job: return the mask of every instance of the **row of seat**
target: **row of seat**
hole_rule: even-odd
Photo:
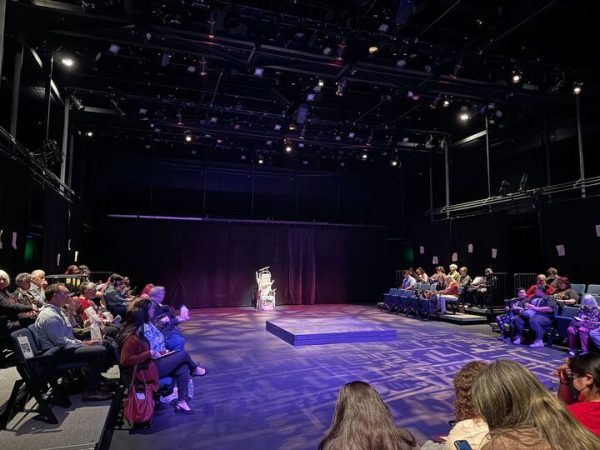
[[[436,313],[437,301],[427,298],[422,294],[426,291],[437,291],[437,283],[417,283],[414,289],[410,290],[395,288],[391,288],[388,293],[383,293],[384,301],[378,305],[382,309],[386,309],[392,312],[403,313],[408,317],[413,314],[416,318],[428,319]],[[451,306],[449,302],[447,306]]]

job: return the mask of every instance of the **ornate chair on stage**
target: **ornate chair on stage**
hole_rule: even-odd
[[[257,270],[256,275],[257,286],[258,285],[256,306],[257,310],[265,311],[269,311],[275,310],[276,300],[275,301],[276,289],[271,288],[274,282],[271,278],[271,273],[269,270],[269,266]]]

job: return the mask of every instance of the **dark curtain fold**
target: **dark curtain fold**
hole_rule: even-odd
[[[44,211],[43,256],[43,266],[47,273],[53,274],[58,273],[63,273],[69,261],[68,246],[69,210],[68,202],[60,195],[48,187],[45,191]]]
[[[145,283],[164,284],[168,290],[167,300],[174,305],[185,304],[191,308],[208,307],[251,306],[256,288],[255,271],[269,265],[279,304],[305,304],[368,301],[377,300],[382,287],[379,281],[383,268],[384,229],[376,228],[311,226],[303,225],[167,221],[110,219],[99,232],[86,236],[86,254],[91,255],[90,266],[96,270],[112,270],[129,275],[139,292]]]

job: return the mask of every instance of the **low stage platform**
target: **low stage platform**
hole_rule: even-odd
[[[360,342],[372,342],[393,341],[397,339],[396,330],[377,324],[370,323],[347,317],[332,317],[328,318],[312,318],[267,320],[266,329],[271,333],[294,346]]]

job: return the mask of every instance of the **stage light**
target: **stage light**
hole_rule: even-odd
[[[84,110],[85,107],[80,99],[75,96],[72,95],[71,98],[72,101],[78,111],[80,111]]]
[[[181,110],[178,110],[177,115],[177,124],[178,126],[182,126],[183,124],[182,115]]]
[[[513,84],[517,84],[521,81],[522,77],[520,73],[516,72],[513,72],[512,79]]]
[[[379,47],[375,45],[373,45],[368,48],[369,55],[370,54],[374,54],[378,52],[379,51]]]
[[[328,56],[332,53],[332,48],[328,46],[322,50],[323,55]]]
[[[396,66],[399,67],[405,67],[407,63],[405,59],[400,59],[396,62]]]
[[[354,139],[356,136],[357,135],[353,132],[351,132],[348,134],[348,138],[350,139]]]
[[[201,76],[206,76],[207,74],[207,63],[205,58],[203,56],[201,60],[200,59],[200,64],[199,66],[200,70],[199,72]]]
[[[210,20],[209,18],[208,25],[208,36],[210,39],[214,39],[215,35],[214,34],[216,19],[215,21],[214,13],[211,13]]]
[[[189,143],[190,142],[192,141],[192,136],[188,135],[185,136],[185,141]]]
[[[391,164],[393,167],[397,167],[398,166],[398,162],[397,160],[393,160],[392,159]]]
[[[464,111],[460,113],[459,118],[462,121],[468,121],[470,118],[470,114],[468,112]]]
[[[260,67],[256,67],[254,71],[254,75],[258,77],[262,77],[264,73],[264,69]]]
[[[121,47],[119,45],[115,44],[111,44],[108,50],[108,52],[113,53],[111,54],[117,55],[119,52]]]
[[[576,95],[578,95],[582,92],[582,88],[581,84],[575,84],[573,89],[573,93]]]
[[[88,137],[93,137],[94,134],[93,131],[89,130],[91,131],[88,131],[84,134]]]
[[[365,160],[368,158],[368,154],[366,152],[362,154],[361,157],[364,161]]]
[[[450,106],[450,100],[446,99],[443,102],[443,107],[447,107],[446,108]]]
[[[294,123],[290,123],[288,127],[289,130],[291,131],[295,131],[296,129],[296,124]]]
[[[345,78],[338,82],[336,93],[337,96],[343,96],[346,88],[347,82],[347,81]]]
[[[288,144],[288,145],[285,146],[285,150],[288,154],[289,153],[293,150],[292,146]]]
[[[318,86],[321,87],[323,87],[325,83],[324,82],[323,80],[319,80],[318,82]]]
[[[261,158],[258,159],[258,164],[262,165],[264,162],[265,161]]]
[[[64,57],[61,59],[61,63],[65,66],[67,67],[71,67],[74,65],[74,61],[72,58],[68,57]]]
[[[279,124],[275,124],[274,129],[277,131],[281,130],[282,126]]]
[[[171,55],[167,53],[163,53],[161,59],[161,65],[162,67],[166,67],[170,63]]]
[[[335,58],[339,61],[342,61],[343,59],[346,48],[346,41],[344,37],[338,44],[337,53],[337,57]]]

